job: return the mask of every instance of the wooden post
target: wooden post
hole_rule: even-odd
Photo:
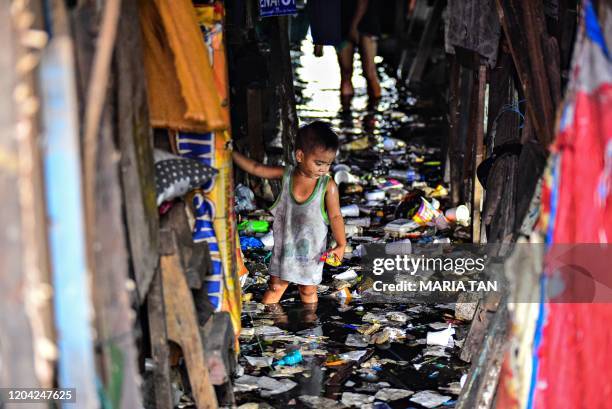
[[[492,407],[496,393],[502,362],[504,357],[504,348],[508,331],[508,313],[506,300],[501,300],[496,312],[484,312],[489,316],[478,329],[480,347],[474,356],[467,380],[457,401],[456,408],[461,409],[481,408],[487,409]],[[471,328],[469,338],[475,328]],[[479,317],[475,316],[474,321]]]
[[[142,406],[139,382],[140,377],[137,365],[138,355],[133,334],[135,314],[131,308],[129,287],[136,291],[135,283],[128,278],[128,258],[122,210],[122,195],[118,163],[114,158],[118,156],[113,136],[115,130],[109,106],[105,110],[105,114],[102,118],[97,150],[98,156],[96,175],[96,205],[97,211],[95,217],[96,229],[95,268],[93,292],[96,313],[97,343],[100,353],[102,379],[109,399],[113,403],[113,407],[126,409]]]
[[[41,76],[40,80],[42,108],[45,127],[43,138],[46,142],[45,163],[46,203],[49,217],[53,222],[50,227],[49,240],[55,294],[54,303],[60,357],[59,364],[59,387],[75,387],[79,392],[79,407],[96,408],[100,405],[96,389],[96,376],[93,347],[91,291],[91,278],[88,271],[82,188],[82,168],[79,135],[78,106],[75,79],[76,75],[73,42],[68,30],[63,2],[53,2],[51,23],[54,34],[41,59]]]
[[[23,153],[19,144],[30,144],[22,138],[33,138],[28,130],[32,125],[32,120],[27,113],[36,114],[37,110],[25,110],[26,103],[35,108],[38,103],[31,88],[25,88],[29,91],[20,102],[15,98],[20,80],[16,71],[17,57],[23,57],[23,50],[19,49],[19,35],[16,31],[12,19],[11,11],[21,14],[28,10],[14,10],[6,3],[0,10],[0,40],[3,46],[3,51],[0,55],[0,133],[0,188],[5,197],[0,203],[0,246],[2,253],[0,260],[0,331],[3,337],[0,347],[0,387],[38,387],[42,386],[37,373],[32,323],[26,311],[27,297],[32,295],[27,292],[27,279],[36,267],[37,261],[28,247],[37,245],[39,239],[28,235],[33,233],[31,224],[33,215],[27,213],[35,204],[36,196],[29,197],[28,203],[23,203],[24,193],[32,193],[29,184],[35,180],[24,180],[24,166],[38,166],[33,163],[34,157],[28,153],[28,146]],[[17,126],[19,119],[25,119],[20,132]]]
[[[176,239],[172,230],[164,230],[162,238],[163,253],[160,262],[165,309],[168,338],[180,346],[184,355],[192,391],[198,409],[216,409],[218,406],[215,392],[211,383],[205,358],[202,339],[191,292],[187,284],[180,258],[180,254],[176,246]]]
[[[478,72],[473,69],[462,66],[461,78],[460,123],[461,148],[462,181],[461,186],[462,190],[461,199],[461,203],[471,206],[473,201],[473,178],[475,159],[475,135],[477,123],[478,74]]]
[[[561,94],[556,88],[560,83],[560,79],[556,78],[559,68],[551,69],[547,66],[559,64],[558,46],[548,44],[554,40],[547,35],[541,2],[526,2],[519,0],[496,0],[501,23],[511,51],[524,94],[529,105],[538,108],[528,110],[535,131],[539,141],[546,147],[553,140],[555,113],[555,99]]]
[[[140,24],[136,2],[123,0],[116,53],[116,77],[118,136],[121,158],[120,163],[131,259],[136,280],[139,298],[143,303],[158,262],[159,220],[155,194],[155,174],[153,160],[152,134],[149,119],[143,61]]]
[[[293,82],[293,74],[290,56],[290,49],[288,33],[288,17],[283,16],[274,18],[271,22],[272,27],[271,42],[271,69],[270,77],[275,83],[275,92],[280,120],[278,130],[281,137],[284,153],[284,158],[287,163],[291,163],[298,126],[298,121],[295,102],[295,96]]]
[[[431,11],[422,34],[418,47],[417,55],[413,61],[406,80],[406,84],[408,85],[413,82],[417,82],[421,81],[424,70],[429,59],[434,41],[438,31],[439,24],[442,19],[442,11],[445,5],[445,2],[441,0],[435,0],[435,3]]]
[[[472,220],[472,241],[478,244],[481,240],[481,208],[483,196],[483,188],[476,175],[476,170],[483,160],[484,154],[484,130],[485,98],[487,75],[487,68],[486,64],[481,64],[478,73],[478,93],[475,107],[476,111],[474,151],[473,180]]]
[[[264,150],[263,129],[262,95],[261,89],[251,87],[247,89],[247,104],[248,144],[250,155],[250,157],[260,162],[263,162],[265,154]]]
[[[248,133],[247,135],[248,141],[249,156],[258,162],[263,163],[265,156],[263,132],[262,91],[258,88],[251,88],[247,88],[247,121]],[[261,183],[260,179],[247,176],[251,183],[251,187],[257,192],[257,186]]]
[[[449,136],[448,157],[450,172],[450,177],[451,199],[452,206],[457,206],[460,200],[461,184],[461,165],[461,161],[459,157],[459,136],[459,123],[460,119],[459,110],[460,102],[459,98],[461,74],[461,67],[457,60],[454,56],[450,56],[451,60],[450,76],[449,83],[449,111],[450,115],[449,128]]]
[[[161,273],[158,269],[154,275],[149,292],[147,296],[147,307],[152,357],[155,363],[155,367],[153,371],[153,380],[156,409],[167,409],[173,407],[173,402],[171,394],[171,390],[169,366],[169,349],[167,340],[166,315],[164,302],[163,287]]]

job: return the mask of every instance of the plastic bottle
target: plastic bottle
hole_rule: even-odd
[[[411,169],[395,169],[389,170],[388,175],[389,177],[408,181],[408,182],[421,181],[425,179],[417,170],[409,168]]]

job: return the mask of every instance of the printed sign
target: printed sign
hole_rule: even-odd
[[[289,15],[296,14],[296,0],[259,0],[260,8],[260,17],[266,17]]]

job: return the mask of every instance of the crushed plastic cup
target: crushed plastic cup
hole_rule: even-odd
[[[358,183],[360,179],[356,176],[351,174],[349,171],[344,170],[340,170],[335,173],[334,177],[334,181],[339,185],[342,183]]]
[[[469,209],[464,204],[454,208],[446,209],[445,216],[449,221],[458,223],[463,225],[469,223],[470,216]]]
[[[340,210],[343,217],[358,217],[360,213],[359,205],[353,204],[351,205],[342,206]]]

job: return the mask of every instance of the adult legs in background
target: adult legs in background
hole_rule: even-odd
[[[275,304],[279,302],[282,296],[286,290],[289,284],[289,282],[281,279],[275,276],[270,276],[268,284],[268,288],[263,297],[262,302],[264,304]]]
[[[345,101],[346,99],[350,100],[354,94],[354,91],[352,83],[353,65],[353,57],[355,49],[353,43],[349,42],[337,52],[340,69],[341,77],[340,91],[342,100]]]
[[[363,73],[367,83],[368,92],[369,98],[376,100],[380,98],[381,94],[381,88],[377,73],[376,65],[374,60],[377,54],[377,41],[375,37],[367,35],[361,35],[360,40],[359,49],[361,58]]]

